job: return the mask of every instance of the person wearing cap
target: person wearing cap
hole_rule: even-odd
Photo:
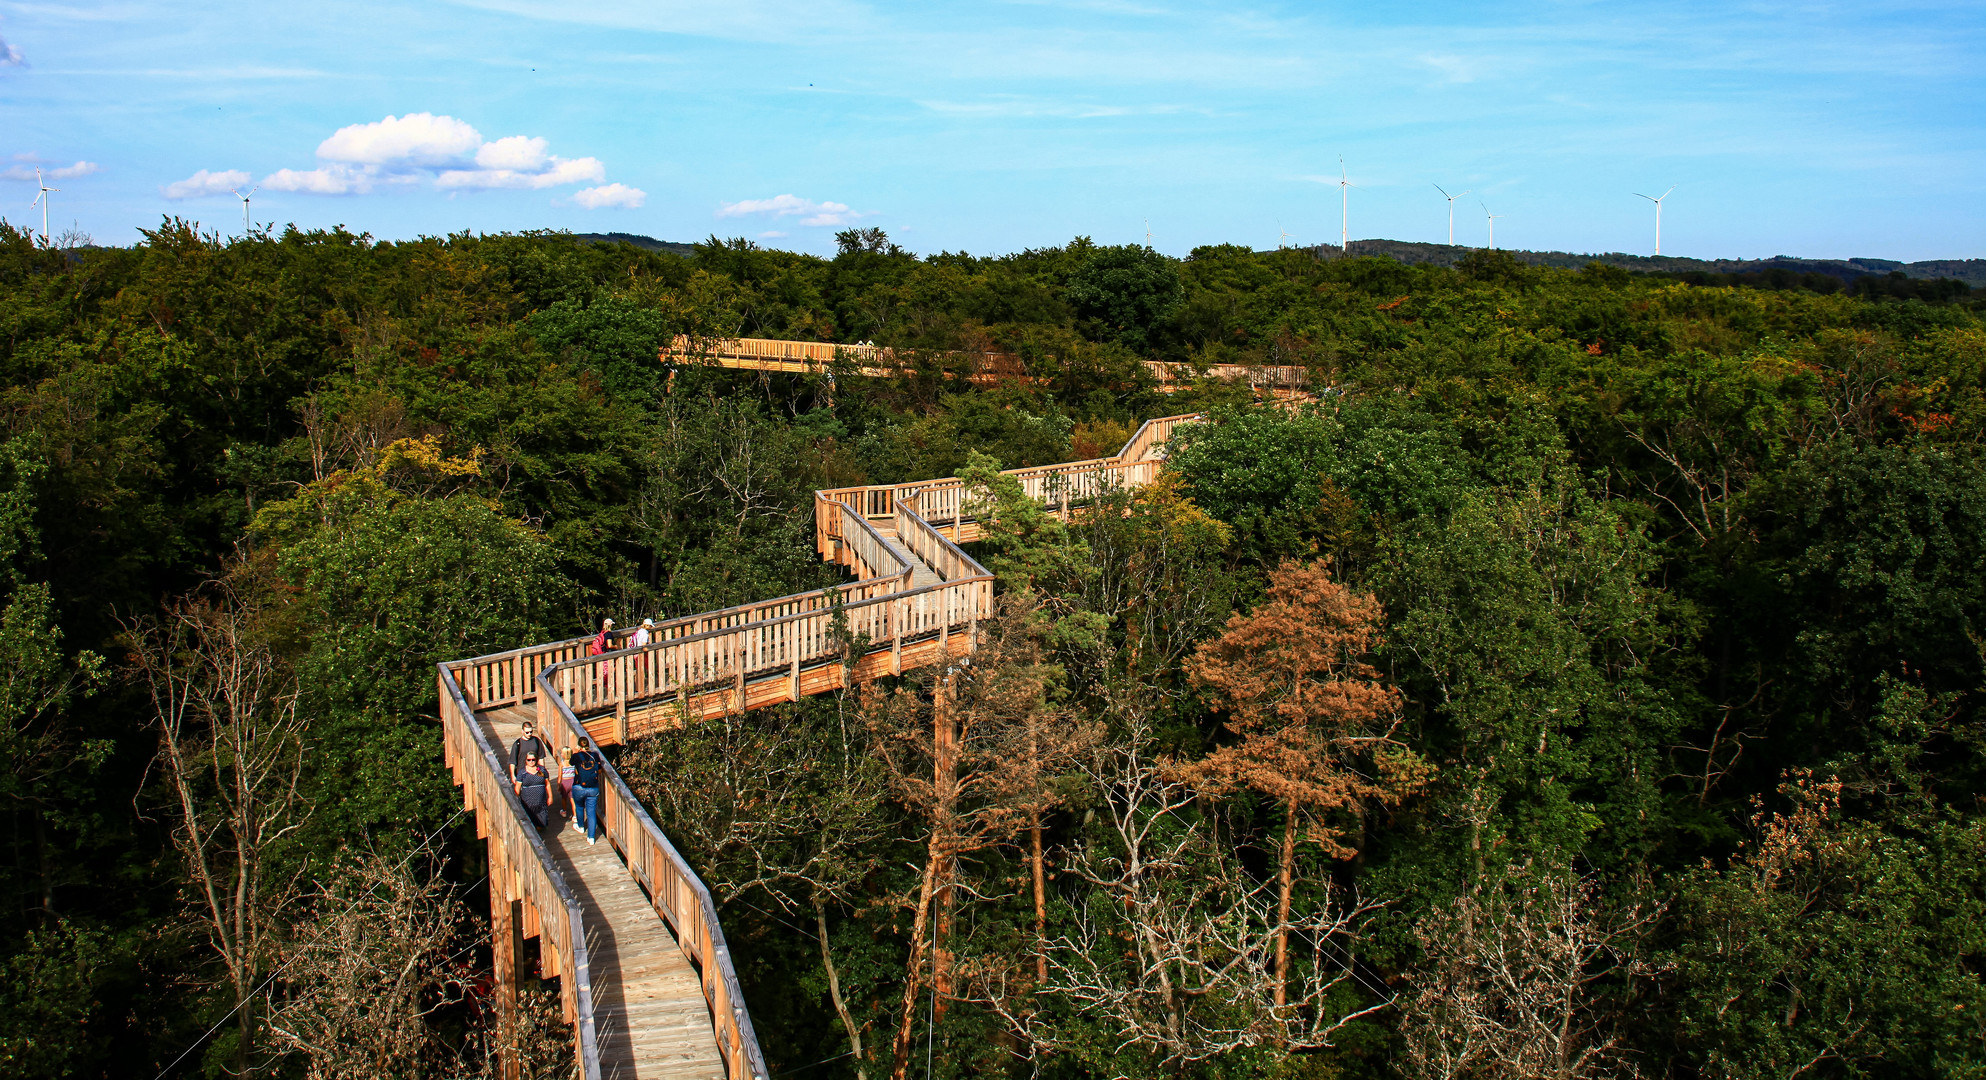
[[[655,621],[651,618],[644,618],[640,626],[633,635],[631,643],[631,648],[640,648],[651,643]]]
[[[611,618],[603,618],[600,629],[588,647],[587,656],[593,656],[602,655],[611,648],[610,636],[615,623]]]

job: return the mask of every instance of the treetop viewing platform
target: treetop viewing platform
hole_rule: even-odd
[[[960,546],[986,534],[963,480],[949,477],[906,484],[856,486],[815,492],[816,553],[846,568],[854,580],[842,585],[658,622],[647,645],[628,649],[629,629],[610,635],[614,648],[587,656],[590,638],[576,638],[438,665],[446,760],[490,849],[492,924],[500,1010],[515,1015],[517,971],[526,939],[537,939],[540,975],[556,979],[582,1080],[614,1076],[769,1080],[710,893],[609,763],[604,770],[600,815],[606,851],[539,832],[514,793],[504,764],[506,744],[529,718],[560,760],[583,736],[604,747],[697,721],[800,699],[965,656],[974,649],[980,621],[993,615],[993,575]],[[1061,518],[1112,489],[1141,487],[1156,478],[1172,431],[1198,414],[1147,420],[1115,456],[1005,472]],[[730,342],[737,363],[816,365],[845,362],[847,351],[873,347],[743,340]],[[516,1054],[502,1055],[504,1076],[516,1076]]]

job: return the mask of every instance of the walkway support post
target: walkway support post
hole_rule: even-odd
[[[498,1014],[496,1055],[500,1080],[520,1080],[521,1066],[517,1045],[518,1013],[518,987],[517,962],[521,952],[520,901],[509,897],[510,870],[503,862],[502,838],[494,828],[488,838],[489,863],[488,884],[491,912],[491,933],[493,968],[492,994]]]
[[[627,653],[623,651],[615,658],[618,671],[616,678],[616,709],[614,727],[616,740],[619,745],[625,746],[629,740],[627,712],[629,673],[629,658]]]

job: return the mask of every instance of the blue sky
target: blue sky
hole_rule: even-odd
[[[533,228],[636,232],[674,240],[740,235],[796,250],[831,252],[836,228],[875,224],[912,250],[996,253],[1062,243],[1079,234],[1181,254],[1202,243],[1336,242],[1340,229],[1338,157],[1351,175],[1351,236],[1445,240],[1447,205],[1431,185],[1472,191],[1454,205],[1457,242],[1481,244],[1492,211],[1499,247],[1649,251],[1653,208],[1632,194],[1676,187],[1663,217],[1663,252],[1704,257],[1869,256],[1905,259],[1986,257],[1986,5],[1971,3],[1741,4],[1456,3],[1259,5],[1150,2],[906,4],[806,1],[471,0],[457,3],[0,3],[0,217],[35,225],[33,167],[59,173],[51,224],[120,244],[172,213],[238,232],[234,182],[262,186],[251,205],[257,222],[345,226],[384,237]]]

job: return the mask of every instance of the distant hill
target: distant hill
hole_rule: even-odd
[[[658,240],[644,235],[615,232],[608,233],[572,233],[574,239],[602,243],[626,243],[645,250],[665,252],[688,258],[695,252],[692,244]]]
[[[1682,273],[1697,271],[1724,274],[1754,274],[1777,269],[1797,274],[1820,273],[1847,283],[1859,278],[1900,272],[1911,279],[1954,279],[1975,287],[1986,286],[1986,259],[1934,260],[1907,263],[1877,258],[1853,258],[1845,260],[1801,259],[1783,255],[1761,260],[1708,260],[1669,256],[1643,256],[1614,252],[1585,254],[1507,249],[1519,260],[1534,265],[1579,269],[1593,261],[1635,272]],[[1351,256],[1378,255],[1404,262],[1450,266],[1477,248],[1379,239],[1352,241]],[[1335,245],[1313,248],[1323,258],[1333,258],[1341,254]]]

